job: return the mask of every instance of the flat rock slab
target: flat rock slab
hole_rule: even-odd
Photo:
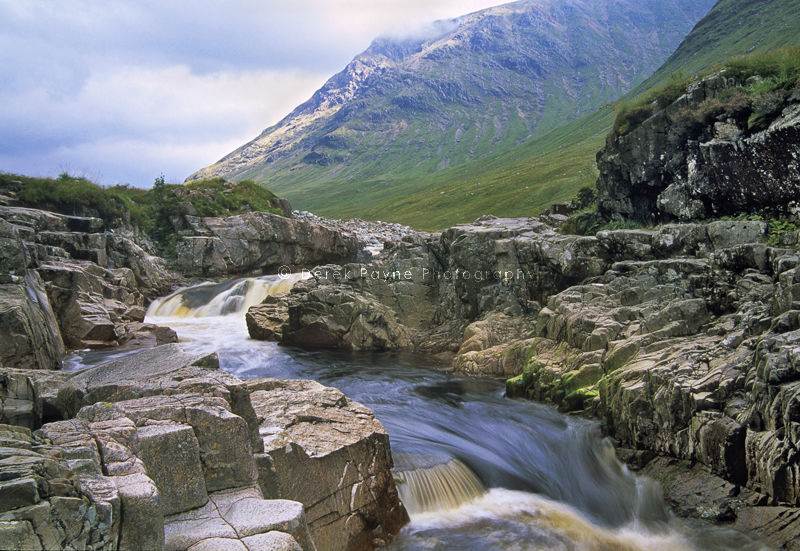
[[[315,549],[308,532],[302,503],[285,500],[264,500],[258,488],[246,488],[211,494],[209,502],[203,507],[165,518],[165,551],[171,551],[217,549],[229,549],[233,551],[249,551],[259,549],[298,549],[307,551]],[[263,547],[270,540],[284,547]]]
[[[94,367],[83,370],[70,378],[65,386],[66,392],[90,392],[94,389],[105,388],[111,385],[122,386],[128,383],[140,383],[149,379],[163,377],[187,367],[197,367],[211,369],[218,369],[219,365],[215,355],[199,355],[186,353],[179,344],[168,344],[149,349],[145,349],[138,353],[111,360]]]

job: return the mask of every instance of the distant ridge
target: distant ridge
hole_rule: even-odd
[[[434,25],[429,36],[403,39],[379,39],[282,121],[218,162],[192,175],[188,179],[218,176],[267,182],[271,188],[291,199],[296,206],[332,216],[352,215],[351,204],[358,203],[367,217],[371,208],[392,202],[407,184],[469,161],[510,150],[567,122],[592,112],[644,80],[667,58],[698,19],[712,6],[712,0],[626,0],[611,2],[600,0],[527,0],[488,9]]]
[[[538,213],[553,202],[569,200],[583,186],[594,186],[598,175],[595,158],[614,122],[615,112],[606,105],[594,113],[570,122],[542,136],[533,138],[517,147],[448,169],[403,182],[390,198],[374,194],[382,200],[371,201],[371,195],[363,194],[364,200],[341,211],[342,216],[358,216],[396,221],[430,230],[441,229],[456,223],[470,221],[486,213],[504,216],[527,216]],[[627,100],[668,81],[675,72],[687,76],[710,69],[737,55],[753,52],[763,52],[786,46],[800,45],[800,0],[774,0],[754,2],[750,0],[722,0],[699,22],[664,65],[643,83],[627,94]]]

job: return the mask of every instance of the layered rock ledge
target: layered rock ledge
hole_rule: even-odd
[[[216,355],[199,356],[185,353],[176,343],[145,350],[70,374],[28,370],[0,369],[0,423],[19,421],[21,414],[38,430],[10,425],[0,425],[0,535],[15,548],[155,549],[182,550],[221,549],[370,549],[389,540],[407,519],[394,486],[388,436],[370,411],[336,391],[313,382],[264,380],[246,383],[219,369]]]
[[[388,248],[373,263],[318,267],[311,279],[297,285],[292,292],[251,310],[252,333],[286,343],[345,349],[412,349],[440,354],[458,374],[508,377],[508,394],[552,402],[563,410],[597,416],[622,447],[698,464],[734,492],[755,497],[736,501],[715,519],[749,527],[777,545],[789,545],[791,530],[769,528],[765,515],[793,515],[800,503],[800,441],[798,346],[800,342],[800,234],[787,231],[775,246],[767,244],[768,224],[761,221],[725,221],[667,225],[647,230],[602,231],[593,236],[562,235],[538,219],[486,219],[439,234],[412,236]]]

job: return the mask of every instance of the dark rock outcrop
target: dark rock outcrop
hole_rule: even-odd
[[[720,116],[706,123],[703,112],[710,102],[729,95],[738,83],[721,72],[690,85],[685,94],[625,134],[613,134],[596,158],[600,175],[598,182],[598,212],[606,218],[632,219],[643,223],[697,220],[746,212],[789,212],[800,205],[800,94],[789,94],[783,108],[766,129],[754,133],[748,130],[748,117],[723,109]]]

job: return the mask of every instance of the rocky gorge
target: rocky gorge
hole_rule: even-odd
[[[130,227],[113,227],[100,217],[66,215],[21,206],[7,193],[0,208],[1,322],[0,365],[0,536],[11,548],[163,549],[369,549],[387,545],[409,519],[395,481],[387,431],[368,408],[334,388],[311,380],[236,376],[227,370],[223,356],[191,349],[172,328],[145,321],[148,304],[167,294],[191,311],[226,292],[220,312],[240,307],[248,286],[198,284],[205,298],[173,290],[205,278],[306,272],[289,292],[271,293],[246,311],[250,336],[294,347],[355,352],[408,351],[434,358],[444,370],[492,389],[490,379],[505,379],[506,395],[550,403],[566,412],[599,419],[604,433],[616,440],[618,456],[640,472],[661,482],[667,501],[679,514],[729,526],[756,536],[776,548],[799,549],[800,512],[800,230],[758,219],[698,220],[701,210],[661,210],[663,225],[571,235],[558,229],[566,215],[508,219],[489,216],[435,234],[395,225],[325,220],[306,214],[251,212],[225,217],[202,217],[183,211],[173,222],[175,256],[166,262],[143,234]],[[635,219],[640,205],[667,205],[667,197],[638,181],[624,199],[618,168],[623,164],[612,142],[602,154],[600,186],[598,211]],[[756,149],[796,136],[796,102],[792,101],[759,136],[726,148],[735,167]],[[68,350],[109,350],[106,360],[74,371],[60,370]],[[675,156],[655,157],[646,177],[665,182]],[[716,204],[720,195],[702,196],[704,185],[682,188],[691,204]],[[641,152],[659,150],[658,134],[648,135],[646,120],[635,142]],[[440,393],[460,407],[462,396],[437,379]],[[768,180],[791,186],[793,182],[773,173]],[[723,156],[706,165],[719,171]]]
[[[196,219],[188,215],[177,223],[185,228],[173,263],[185,276],[173,271],[142,234],[125,227],[111,227],[100,217],[66,215],[18,206],[10,193],[0,208],[2,235],[2,369],[0,373],[0,420],[2,428],[2,476],[0,484],[0,539],[5,549],[371,549],[376,541],[387,541],[408,519],[395,491],[387,433],[369,410],[334,390],[312,382],[267,380],[243,381],[220,370],[216,354],[194,355],[183,352],[172,329],[143,321],[148,303],[197,275],[267,272],[279,265],[354,258],[360,249],[355,240],[316,224],[268,213],[249,213],[242,217]],[[73,373],[60,370],[67,351],[86,348],[141,352]]]
[[[289,293],[250,309],[247,317],[251,335],[288,344],[352,350],[410,349],[438,355],[456,374],[507,378],[507,394],[553,403],[563,410],[599,417],[605,431],[619,443],[619,455],[642,472],[663,482],[667,499],[681,514],[734,525],[782,548],[795,549],[800,538],[800,476],[797,349],[800,337],[800,232],[796,223],[797,94],[789,94],[781,109],[773,109],[763,131],[742,130],[723,108],[704,135],[709,142],[681,144],[686,134],[657,132],[668,119],[702,107],[737,83],[716,74],[694,85],[664,111],[657,111],[633,132],[610,143],[599,155],[598,210],[605,217],[667,222],[647,229],[607,230],[584,236],[562,234],[555,226],[566,216],[505,220],[490,216],[435,234],[409,234],[388,243],[373,262],[318,267]],[[766,211],[785,218],[740,217],[709,221],[704,216]]]

